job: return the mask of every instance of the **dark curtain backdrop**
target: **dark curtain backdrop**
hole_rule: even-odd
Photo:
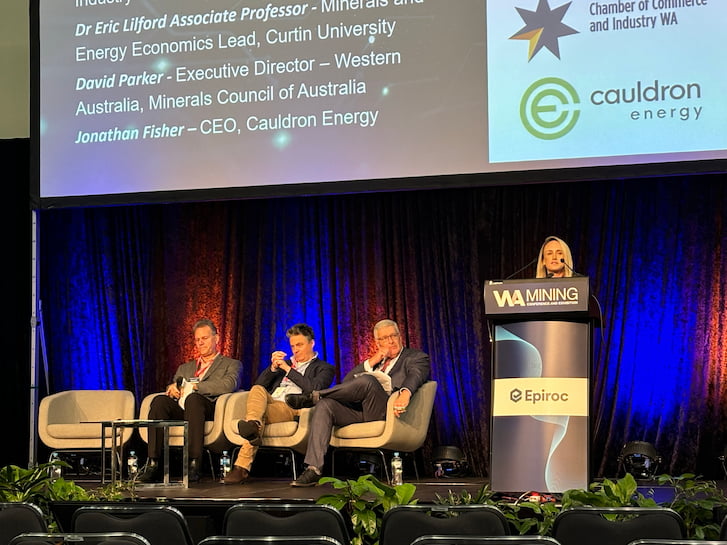
[[[570,242],[576,270],[587,275],[604,312],[604,327],[596,333],[594,347],[591,468],[594,476],[616,476],[618,454],[625,441],[644,440],[654,443],[664,458],[661,470],[675,474],[690,470],[722,478],[717,458],[725,446],[727,339],[727,231],[724,224],[727,207],[726,175],[451,189],[387,193],[198,203],[45,210],[40,215],[41,291],[52,391],[74,388],[128,388],[139,398],[164,387],[179,364],[193,356],[190,326],[201,317],[211,317],[219,326],[225,353],[244,361],[243,388],[249,388],[275,348],[288,351],[285,329],[300,320],[311,324],[317,333],[316,345],[321,357],[339,365],[338,380],[356,363],[369,355],[372,324],[386,316],[399,321],[406,343],[431,354],[434,379],[440,383],[425,459],[436,445],[458,445],[464,450],[476,475],[487,476],[490,387],[490,348],[482,294],[485,279],[506,277],[535,257],[543,238],[554,233]],[[533,266],[519,276],[534,276]]]

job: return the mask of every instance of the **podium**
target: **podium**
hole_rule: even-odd
[[[556,493],[575,488],[587,488],[589,483],[590,407],[590,372],[592,361],[594,320],[589,317],[589,284],[587,276],[570,278],[487,281],[484,288],[485,312],[489,322],[492,344],[492,366],[490,456],[490,480],[493,491],[516,493],[532,491]]]

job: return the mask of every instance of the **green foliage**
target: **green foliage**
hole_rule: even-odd
[[[692,474],[686,474],[676,477],[665,475],[657,476],[658,485],[674,487],[675,495],[671,502],[656,503],[652,489],[645,495],[639,491],[637,482],[631,474],[626,474],[623,478],[616,480],[605,479],[590,484],[589,489],[574,489],[564,492],[560,505],[550,502],[539,503],[523,502],[498,502],[487,484],[474,495],[465,490],[456,495],[451,491],[444,497],[437,495],[436,503],[447,505],[488,504],[497,506],[504,514],[513,528],[520,534],[550,535],[555,517],[564,509],[582,506],[603,507],[668,507],[673,509],[683,518],[689,538],[718,540],[721,521],[714,518],[727,507],[727,498],[714,481],[702,480]]]
[[[555,517],[559,514],[560,510],[559,506],[554,502],[532,502],[526,501],[512,504],[500,504],[499,506],[510,523],[517,531],[521,535],[541,535],[545,536],[550,535]]]
[[[684,474],[677,477],[666,475],[661,475],[656,478],[659,485],[674,487],[675,495],[672,501],[664,505],[673,509],[678,512],[684,521],[687,531],[688,537],[698,539],[715,540],[719,539],[721,521],[715,520],[715,514],[720,512],[720,508],[724,508],[727,500],[722,490],[718,488],[715,481],[701,480],[693,474]]]
[[[36,505],[43,511],[50,530],[54,530],[57,526],[50,511],[50,503],[57,501],[117,501],[136,496],[134,482],[118,482],[114,485],[109,484],[94,490],[88,490],[69,480],[62,478],[52,479],[51,474],[51,469],[57,465],[68,468],[72,467],[68,463],[61,461],[55,461],[36,465],[28,469],[13,465],[0,468],[0,502],[29,502]]]
[[[482,485],[474,496],[466,489],[457,494],[449,490],[447,496],[443,497],[435,492],[435,504],[444,505],[464,505],[477,504],[496,505],[497,503],[494,498],[495,494],[491,489],[489,483]]]
[[[647,497],[637,491],[638,485],[632,474],[627,474],[622,478],[616,481],[605,479],[599,482],[591,483],[588,490],[578,489],[568,490],[563,494],[562,503],[562,509],[581,506],[608,507],[638,506],[643,507],[654,507],[658,505],[652,497]]]
[[[340,492],[331,494],[325,494],[318,498],[317,503],[331,505],[341,511],[349,517],[353,534],[352,545],[379,545],[379,534],[384,513],[396,505],[416,504],[413,498],[416,488],[413,484],[407,483],[392,487],[381,482],[372,475],[364,475],[355,480],[341,480],[331,477],[325,477],[319,480],[321,484],[329,483]]]
[[[445,497],[435,494],[436,498],[435,503],[443,505],[459,505],[482,504],[495,506],[500,509],[513,529],[520,535],[549,535],[555,517],[560,511],[559,507],[553,502],[504,502],[496,500],[496,493],[491,490],[489,484],[484,484],[474,496],[467,489],[455,495],[450,489]]]

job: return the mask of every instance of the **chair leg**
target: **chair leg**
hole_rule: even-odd
[[[382,467],[384,472],[385,478],[387,483],[391,483],[391,478],[389,474],[388,467],[388,463],[384,452],[380,449],[375,449],[376,453],[377,451],[381,457],[382,461]]]
[[[206,448],[204,449],[207,454],[213,481],[217,480],[217,476],[215,471],[215,467],[213,461],[212,452],[208,449]]]

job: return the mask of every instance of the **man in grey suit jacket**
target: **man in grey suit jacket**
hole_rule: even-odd
[[[338,386],[305,394],[291,394],[286,397],[286,402],[295,409],[316,405],[311,418],[309,439],[304,461],[308,466],[298,479],[292,482],[291,486],[312,486],[318,482],[331,435],[332,427],[385,419],[389,395],[396,395],[394,413],[398,417],[406,411],[412,394],[430,378],[430,357],[420,350],[403,347],[398,326],[393,320],[382,320],[375,325],[373,332],[377,349],[368,359],[353,368]]]
[[[196,348],[199,354],[198,359],[181,364],[176,372],[174,381],[166,387],[166,395],[157,396],[150,405],[149,420],[188,420],[189,481],[199,481],[199,468],[203,447],[205,420],[213,420],[216,400],[221,394],[235,392],[239,388],[241,371],[241,362],[220,354],[218,349],[219,337],[217,329],[213,322],[205,318],[195,323],[193,330]],[[142,482],[149,482],[160,479],[160,467],[158,460],[161,453],[162,437],[163,429],[152,427],[149,431],[148,461],[138,480]],[[179,401],[184,392],[189,392],[184,398],[182,407]]]

